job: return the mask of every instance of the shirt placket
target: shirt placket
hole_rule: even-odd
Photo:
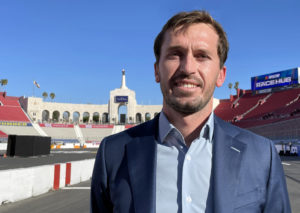
[[[187,152],[185,155],[183,164],[182,173],[182,199],[181,197],[182,203],[182,213],[188,213],[192,212],[192,208],[193,202],[194,197],[193,196],[190,189],[189,182],[190,180],[189,175],[191,171],[193,162],[193,155],[192,155],[194,147],[194,144],[192,143]]]

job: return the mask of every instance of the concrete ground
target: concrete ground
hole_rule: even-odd
[[[50,191],[49,193],[36,197],[13,203],[7,204],[0,206],[0,213],[19,213],[24,212],[41,213],[39,212],[48,213],[52,212],[59,213],[75,213],[73,212],[88,213],[89,211],[90,199],[90,181],[87,181],[80,184],[68,187],[61,189],[57,191]],[[294,213],[300,212],[300,157],[282,157],[283,168],[285,172],[287,185],[292,209]]]

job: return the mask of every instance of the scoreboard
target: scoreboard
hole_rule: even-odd
[[[252,92],[257,93],[270,92],[274,89],[281,87],[292,86],[296,86],[300,84],[300,68],[293,68],[295,69],[291,69],[272,73],[259,76],[252,77],[251,80],[251,88]]]

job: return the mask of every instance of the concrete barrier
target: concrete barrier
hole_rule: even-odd
[[[72,162],[71,177],[70,183],[71,185],[79,183],[87,180],[91,177],[95,160],[93,159],[87,159],[89,160],[77,161]]]
[[[33,178],[33,169],[31,168],[27,168],[23,169],[15,169],[3,171],[0,172],[0,203],[7,202],[13,202],[27,198],[32,196]]]
[[[11,180],[10,182],[11,176],[11,170],[3,170],[5,171],[0,171],[0,178],[1,182],[0,183],[0,206],[3,202],[7,201],[11,201],[13,196],[13,193],[11,189],[10,188]]]
[[[0,143],[0,150],[7,150],[7,143]]]
[[[94,163],[95,159],[90,159],[82,161],[81,160],[82,166],[80,172],[81,170],[81,182],[88,180],[91,178],[91,175],[93,171]]]
[[[44,166],[34,167],[33,172],[34,172],[33,177],[33,181],[32,196],[37,196],[44,193],[48,192],[53,186],[54,172],[53,165],[46,165]]]
[[[0,170],[0,204],[18,201],[24,199],[29,198],[33,196],[37,196],[47,192],[52,189],[56,190],[70,184],[70,185],[82,182],[87,180],[91,178],[94,164],[94,159],[87,159],[89,160],[75,161],[70,162],[52,165],[48,165],[26,168],[6,170]]]

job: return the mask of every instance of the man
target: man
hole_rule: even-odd
[[[278,155],[271,141],[239,128],[233,126],[223,121],[212,113],[214,86],[220,87],[223,83],[226,75],[226,68],[224,64],[227,58],[228,46],[226,35],[221,26],[205,11],[182,12],[171,18],[166,24],[155,40],[154,49],[156,58],[155,69],[155,79],[160,85],[163,96],[163,105],[162,112],[152,120],[118,134],[107,137],[102,142],[96,158],[92,181],[91,196],[91,212],[133,212],[137,213],[158,212],[215,212],[219,213],[242,212],[266,212],[270,213],[283,212],[291,212],[283,171]]]

